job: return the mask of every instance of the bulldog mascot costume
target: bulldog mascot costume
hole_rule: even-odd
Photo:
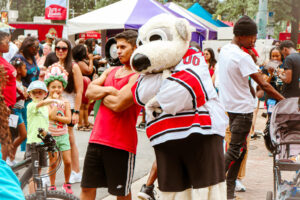
[[[189,47],[192,29],[186,20],[162,13],[152,18],[139,29],[137,44],[138,47],[132,55],[131,60],[131,65],[134,71],[141,74],[132,91],[136,103],[146,108],[146,133],[155,151],[158,170],[158,182],[162,200],[172,200],[176,199],[183,200],[195,199],[208,200],[226,200],[225,174],[223,144],[223,139],[228,120],[223,107],[220,104],[209,73],[207,65],[202,53],[198,50]]]

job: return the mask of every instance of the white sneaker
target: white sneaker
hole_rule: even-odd
[[[6,159],[7,166],[8,164],[10,167],[15,165],[17,162],[15,160],[11,161],[9,157]]]
[[[44,187],[52,185],[50,183],[50,179],[48,175],[47,177],[43,177],[42,180],[43,187]]]
[[[235,191],[238,192],[246,192],[246,188],[239,179],[236,180],[236,184]]]
[[[72,170],[71,175],[69,181],[71,183],[80,183],[82,178],[82,176],[81,172],[77,173],[73,171]]]

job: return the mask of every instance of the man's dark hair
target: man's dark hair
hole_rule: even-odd
[[[136,46],[136,42],[138,34],[136,31],[132,30],[127,30],[125,31],[120,33],[115,36],[116,41],[118,39],[124,39],[134,47]]]
[[[0,42],[1,42],[5,39],[3,38],[9,37],[9,34],[5,32],[1,31],[0,32]]]
[[[281,51],[282,50],[285,48],[295,48],[295,44],[291,41],[290,40],[286,40],[281,42],[279,47]]]

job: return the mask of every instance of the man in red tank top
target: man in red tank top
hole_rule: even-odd
[[[135,83],[138,77],[131,69],[130,62],[130,58],[136,47],[137,31],[129,30],[116,35],[115,38],[117,42],[117,51],[120,61],[125,66],[116,67],[112,67],[108,69],[97,79],[90,84],[86,92],[86,96],[90,99],[97,100],[102,99],[100,107],[95,120],[95,124],[91,134],[84,163],[83,174],[81,185],[82,190],[80,200],[94,200],[96,197],[96,189],[99,187],[107,187],[110,194],[117,196],[117,200],[131,200],[131,194],[130,190],[133,176],[137,142],[136,121],[141,108],[134,103],[133,97],[131,92],[131,88]]]

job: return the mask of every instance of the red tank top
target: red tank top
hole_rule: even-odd
[[[89,142],[91,143],[95,143],[115,148],[124,150],[136,154],[137,140],[136,122],[137,122],[138,115],[141,109],[141,107],[135,104],[125,110],[121,112],[115,112],[104,106],[102,102],[100,106],[95,120],[94,127],[91,134]],[[122,78],[115,78],[116,71],[121,67],[117,67],[111,71],[104,82],[103,86],[112,86],[119,90],[128,83],[130,78],[134,73]]]

